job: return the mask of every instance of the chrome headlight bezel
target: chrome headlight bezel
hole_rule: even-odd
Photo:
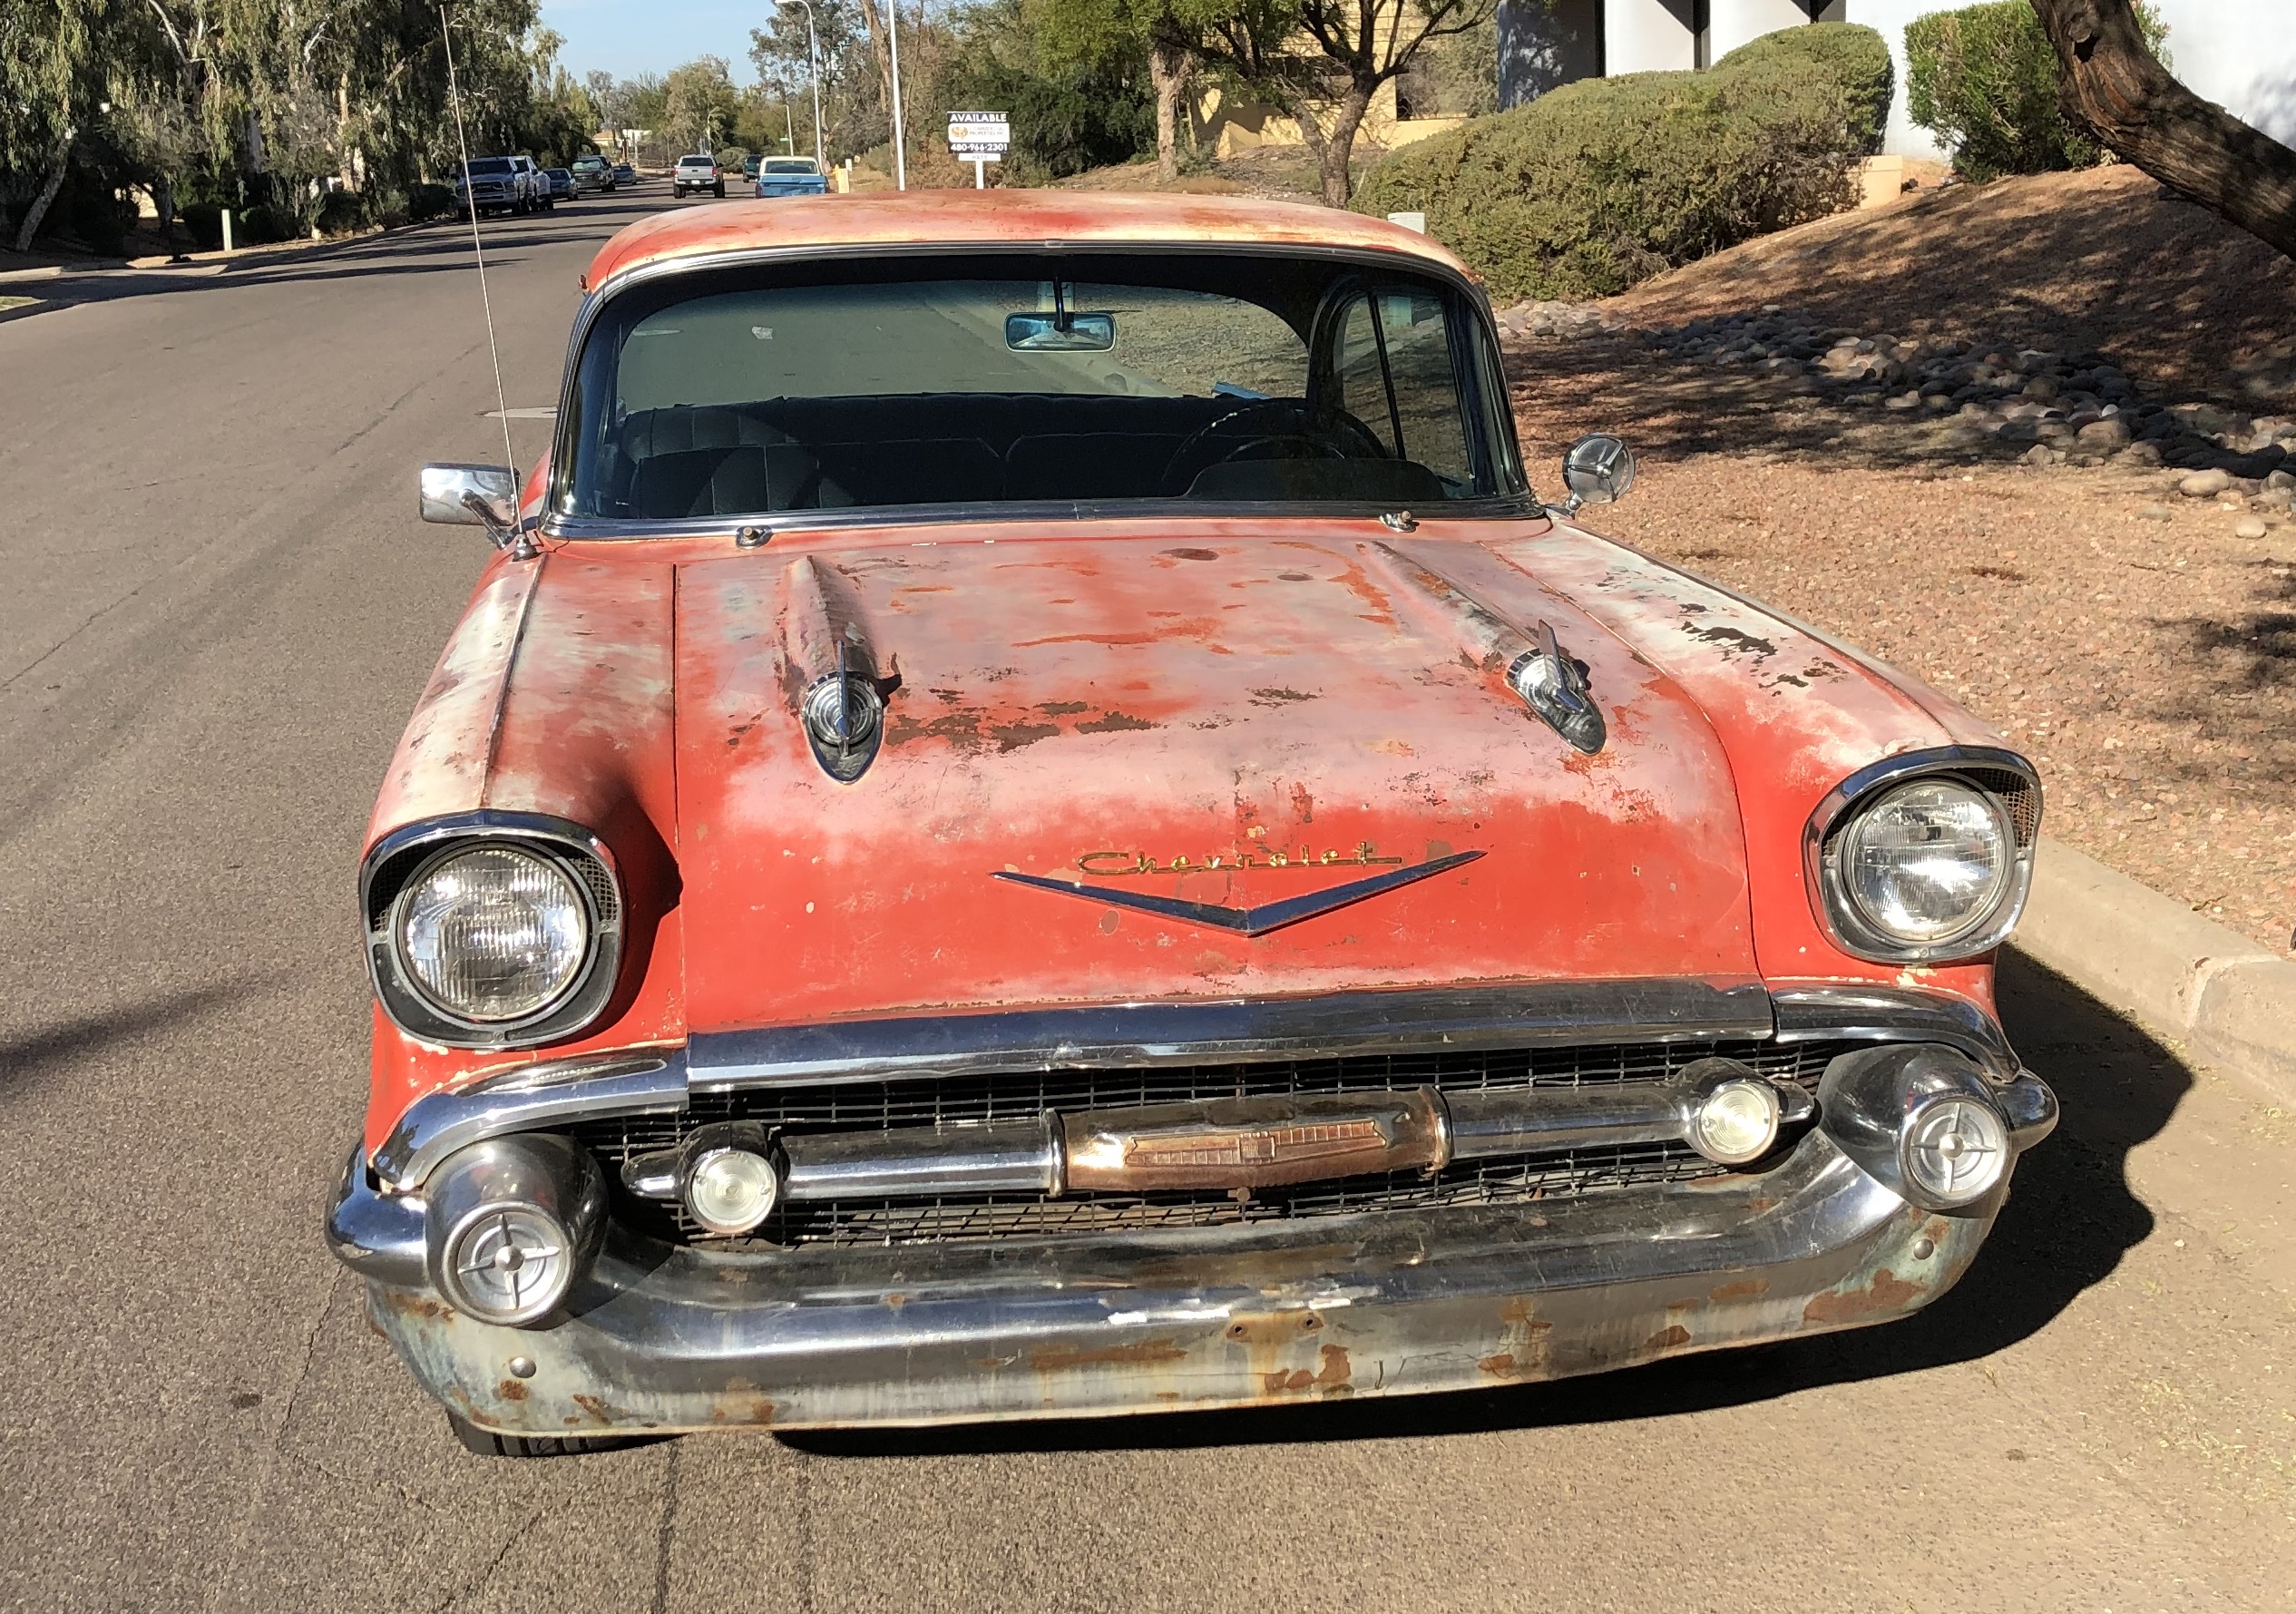
[[[361,876],[361,904],[370,976],[378,1002],[396,1024],[421,1042],[451,1048],[484,1049],[537,1045],[566,1040],[596,1021],[611,998],[618,980],[623,939],[624,902],[619,871],[604,841],[577,824],[541,815],[478,812],[408,826],[382,839],[369,854]],[[584,908],[588,939],[583,959],[560,994],[531,1013],[511,1020],[484,1021],[459,1015],[435,1001],[412,977],[401,954],[398,937],[401,902],[423,874],[448,857],[491,846],[514,850],[548,863],[569,879]]]
[[[1853,957],[1885,964],[1940,964],[1978,957],[1999,946],[2015,929],[2029,892],[2042,807],[2041,784],[2032,764],[2017,753],[1990,748],[1950,747],[1892,757],[1853,774],[1831,791],[1809,820],[1804,846],[1806,881],[1814,915],[1831,942]],[[1848,830],[1897,788],[1922,782],[1950,783],[1972,791],[1993,807],[2010,846],[2008,875],[1991,902],[1949,935],[1918,942],[1891,934],[1870,920],[1851,897],[1842,860]]]

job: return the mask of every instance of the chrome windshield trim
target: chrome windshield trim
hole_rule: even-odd
[[[440,1161],[457,1149],[487,1138],[538,1129],[553,1121],[617,1115],[679,1112],[687,1107],[687,1053],[682,1048],[640,1049],[605,1057],[549,1061],[519,1067],[461,1089],[431,1092],[411,1105],[371,1159],[372,1168],[384,1188],[401,1195],[419,1188]]]
[[[1771,993],[1776,1018],[1776,1040],[1782,1042],[1834,1040],[1885,1042],[1927,1041],[1943,1043],[1969,1056],[1995,1081],[2011,1081],[2022,1067],[2005,1032],[1993,1016],[1969,999],[1939,992],[1875,984],[1832,985],[1778,987]]]
[[[1148,1003],[903,1017],[695,1034],[689,1042],[689,1078],[695,1091],[1070,1068],[1105,1069],[1482,1048],[1768,1038],[1773,1030],[1768,994],[1761,983],[1656,979],[1347,993],[1293,999]]]
[[[650,521],[569,517],[545,511],[537,526],[543,537],[564,542],[611,542],[717,536],[730,540],[744,526],[768,525],[776,537],[810,533],[996,523],[1011,525],[1074,521],[1128,521],[1158,524],[1168,536],[1172,520],[1376,521],[1393,508],[1393,501],[1216,501],[1174,497],[1091,501],[1033,501],[855,506]],[[1512,494],[1417,507],[1422,521],[1528,522],[1545,518],[1545,508],[1535,495]]]

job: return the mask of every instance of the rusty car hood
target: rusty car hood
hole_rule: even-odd
[[[1488,546],[1393,534],[1368,520],[1253,532],[1236,523],[1079,538],[860,543],[696,560],[678,567],[675,615],[677,824],[689,1023],[694,1032],[954,1008],[1269,994],[1482,981],[1684,976],[1743,982],[1756,975],[1738,797],[1724,748],[1696,700],[1604,626]],[[790,657],[825,590],[897,688],[888,699],[883,748],[857,783],[838,783],[814,757],[800,722]],[[1543,621],[1588,670],[1610,730],[1601,751],[1583,756],[1528,709],[1456,615],[1461,599],[1528,629]],[[1008,878],[1000,872],[1113,893],[1253,909],[1453,857],[1438,874],[1256,935]]]

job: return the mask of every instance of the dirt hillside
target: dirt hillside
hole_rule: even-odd
[[[1625,503],[1584,513],[1588,524],[1813,621],[1954,694],[2037,758],[2047,785],[2047,831],[2270,946],[2289,950],[2296,923],[2296,267],[2132,170],[2112,169],[1922,193],[1758,240],[1594,306],[1523,305],[1501,314],[1519,422],[1537,486],[1554,492],[1562,446],[1584,432],[1616,431],[1636,449],[1643,474]]]
[[[1601,306],[1613,318],[1658,328],[1772,303],[1797,307],[1828,324],[1883,330],[1917,341],[1981,338],[2062,352],[2096,352],[2164,384],[2172,396],[2264,406],[2289,400],[2296,386],[2296,264],[2130,166],[1915,191],[1881,209],[1845,213],[1767,237],[1657,278]]]

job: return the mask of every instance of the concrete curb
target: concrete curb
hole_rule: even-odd
[[[2081,986],[2106,1006],[2119,1010],[2262,1088],[2277,1102],[2296,1109],[2296,961],[2282,957],[2067,846],[2044,838],[2039,848],[2032,895],[2013,944],[2027,955]]]
[[[50,311],[62,305],[54,301],[44,299],[34,299],[26,304],[13,308],[0,308],[0,324],[28,318]]]

